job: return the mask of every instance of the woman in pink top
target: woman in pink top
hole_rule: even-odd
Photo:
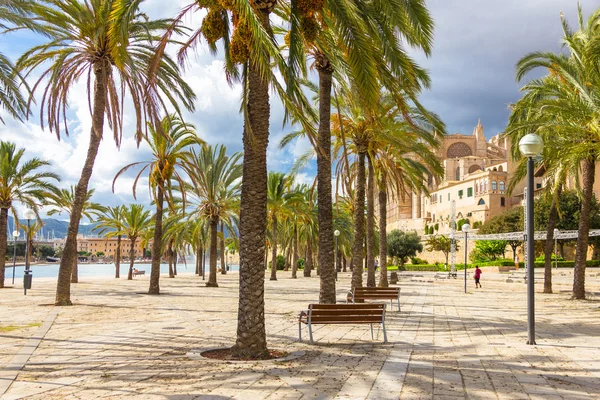
[[[476,269],[474,275],[474,276],[476,287],[477,288],[481,288],[480,279],[481,274],[482,272],[478,265],[477,267],[476,265]]]

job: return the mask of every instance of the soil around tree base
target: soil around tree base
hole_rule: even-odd
[[[253,358],[244,358],[234,357],[232,353],[232,348],[219,348],[217,349],[212,349],[204,351],[200,353],[201,356],[206,358],[227,361],[254,361],[258,359]],[[287,357],[290,353],[282,351],[276,350],[268,350],[269,356],[265,358],[261,358],[257,360],[272,360],[281,359]]]

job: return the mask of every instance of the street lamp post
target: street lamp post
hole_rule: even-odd
[[[556,227],[553,231],[554,235],[555,245],[554,254],[555,252],[555,268],[558,268],[558,261],[557,242],[557,237],[559,233],[559,231]]]
[[[334,232],[335,240],[335,279],[337,282],[339,262],[338,253],[338,236],[340,235],[340,231],[339,230],[335,230]]]
[[[17,240],[20,235],[20,231],[18,230],[14,230],[13,233],[14,240],[13,253],[13,268],[12,281],[12,285],[14,285],[15,274],[16,262],[16,250]]]
[[[470,231],[471,227],[468,223],[464,223],[461,228],[465,235],[465,242],[464,247],[465,245],[464,262],[464,292],[467,293],[467,260],[468,232]]]
[[[32,277],[30,273],[29,245],[30,233],[31,235],[30,229],[31,229],[30,225],[30,221],[37,217],[34,211],[30,209],[25,211],[24,216],[27,221],[27,226],[28,228],[25,239],[26,240],[25,255],[25,269],[23,278],[24,288],[24,295],[26,295],[27,289],[31,288]]]
[[[537,134],[526,134],[519,142],[519,149],[522,155],[528,158],[527,163],[527,196],[526,200],[527,216],[526,246],[527,258],[527,284],[528,336],[527,345],[535,345],[535,317],[534,294],[535,285],[534,272],[534,191],[534,157],[540,154],[543,149],[543,141]]]

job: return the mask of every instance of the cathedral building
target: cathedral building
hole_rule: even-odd
[[[430,175],[426,177],[429,194],[410,192],[402,198],[390,200],[388,204],[387,225],[388,230],[398,229],[403,230],[415,230],[422,234],[426,226],[437,226],[439,233],[448,233],[450,228],[452,201],[455,201],[455,220],[466,218],[473,224],[478,221],[482,223],[516,205],[520,205],[523,197],[524,180],[517,185],[510,197],[506,192],[509,179],[516,165],[510,158],[510,140],[497,135],[486,141],[483,125],[480,120],[471,135],[459,134],[445,135],[437,154],[444,168],[444,173],[440,180]],[[542,188],[542,178],[536,178],[536,189]]]

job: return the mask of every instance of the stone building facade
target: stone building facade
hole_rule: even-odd
[[[510,158],[511,145],[509,140],[497,135],[486,141],[483,124],[479,121],[471,135],[459,134],[445,135],[437,154],[444,168],[442,179],[437,179],[431,175],[425,177],[430,194],[409,192],[404,198],[392,199],[388,202],[388,212],[387,225],[388,231],[393,229],[414,230],[423,235],[425,225],[438,226],[438,233],[450,232],[451,210],[452,200],[456,203],[455,219],[468,218],[472,224],[478,221],[482,223],[516,205],[521,204],[523,189],[525,185],[524,181],[516,185],[511,195],[506,194],[507,185],[516,165]],[[542,178],[536,178],[536,188],[542,188]]]

